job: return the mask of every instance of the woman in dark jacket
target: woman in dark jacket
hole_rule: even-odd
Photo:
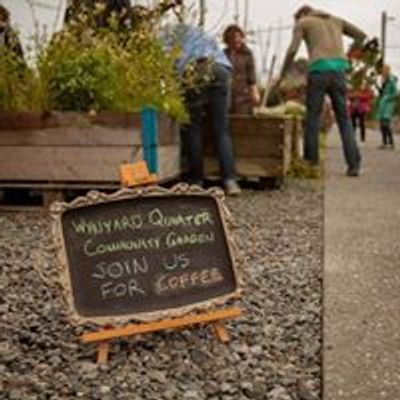
[[[254,106],[258,105],[260,101],[260,97],[256,83],[255,63],[252,51],[245,45],[245,35],[242,29],[236,25],[229,25],[226,29],[223,35],[224,42],[227,46],[225,52],[233,66],[233,74],[231,107],[230,112],[234,114],[251,114]]]
[[[10,20],[10,13],[5,7],[0,5],[0,47],[3,46],[15,57],[19,64],[24,65],[24,56],[22,47],[17,34],[11,27]]]

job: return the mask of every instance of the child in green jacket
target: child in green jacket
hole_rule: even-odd
[[[393,150],[395,146],[392,129],[391,128],[391,121],[395,110],[397,95],[397,78],[391,74],[390,66],[384,65],[382,69],[383,84],[380,93],[378,107],[378,118],[380,122],[380,129],[381,129],[383,144],[379,147],[382,149],[388,148]]]

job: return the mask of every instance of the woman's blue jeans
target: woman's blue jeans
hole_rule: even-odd
[[[185,95],[190,118],[190,123],[184,127],[182,137],[184,152],[187,158],[187,163],[189,180],[193,182],[200,182],[204,179],[203,160],[203,129],[205,120],[210,118],[214,138],[222,177],[224,181],[235,179],[235,172],[233,150],[229,127],[228,113],[230,97],[231,71],[223,65],[217,64],[213,64],[213,79],[206,85],[200,89],[187,91]]]

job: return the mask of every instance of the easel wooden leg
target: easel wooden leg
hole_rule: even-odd
[[[225,343],[230,340],[229,335],[224,326],[222,321],[228,319],[239,317],[242,313],[241,309],[237,308],[230,308],[226,309],[207,312],[200,314],[187,315],[179,318],[167,319],[154,322],[136,324],[118,328],[112,328],[105,329],[95,332],[86,333],[81,336],[81,340],[85,343],[98,342],[97,364],[107,363],[109,351],[110,341],[115,338],[127,337],[139,334],[143,334],[168,329],[179,329],[197,324],[211,324],[214,330],[215,335],[221,342]]]
[[[103,341],[99,342],[98,346],[97,355],[97,364],[103,364],[107,362],[108,360],[109,351],[110,347],[110,341],[106,340],[108,341]]]
[[[216,323],[212,323],[213,332],[218,340],[223,343],[226,343],[230,341],[230,337],[228,332],[223,324],[224,323],[218,322],[214,322]]]

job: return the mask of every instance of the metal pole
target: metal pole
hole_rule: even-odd
[[[249,12],[249,0],[245,0],[245,7],[244,22],[243,27],[245,32],[246,32],[248,28]]]
[[[267,106],[268,99],[270,92],[271,88],[271,84],[274,71],[277,59],[276,54],[274,54],[272,58],[270,68],[268,74],[266,85],[263,97],[261,103],[261,107]]]
[[[205,21],[206,7],[205,1],[207,0],[200,0],[200,6],[199,4],[200,12],[200,18],[199,24],[202,29],[205,25]]]
[[[272,34],[272,26],[270,25],[268,29],[266,45],[265,50],[265,59],[263,62],[264,73],[267,69],[267,64],[269,60],[269,55],[271,46]]]
[[[236,25],[239,25],[240,16],[239,7],[239,0],[235,0],[235,10],[234,21]]]
[[[387,22],[387,14],[386,12],[382,12],[381,23],[381,48],[382,58],[382,62],[383,66],[385,64],[386,48],[386,42]]]
[[[282,38],[282,33],[284,29],[283,28],[283,23],[281,19],[280,18],[279,23],[277,29],[277,36],[276,49],[275,53],[278,61],[279,60],[281,59]]]

